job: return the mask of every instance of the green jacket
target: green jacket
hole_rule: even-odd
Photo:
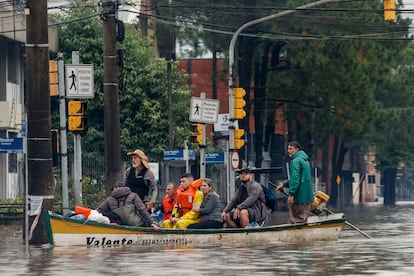
[[[289,188],[288,196],[294,196],[294,204],[301,204],[314,201],[314,196],[312,184],[311,169],[309,162],[309,157],[303,150],[299,150],[296,154],[293,155],[290,164],[289,172],[291,178],[283,183],[285,187]]]

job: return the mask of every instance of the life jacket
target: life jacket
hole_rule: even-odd
[[[147,169],[145,168],[139,172],[137,176],[136,175],[136,169],[133,167],[131,167],[128,174],[126,186],[130,188],[132,192],[134,192],[138,194],[142,201],[144,201],[145,197],[148,196],[149,190],[149,185],[145,182],[144,178],[145,172],[146,174]]]
[[[177,195],[175,198],[171,198],[168,194],[166,195],[165,195],[162,202],[163,212],[165,215],[165,220],[170,219],[172,214],[172,211],[177,201]]]
[[[181,216],[187,213],[192,210],[196,190],[198,189],[201,184],[201,179],[197,179],[191,183],[188,189],[184,190],[183,189],[181,185],[177,188],[177,203],[178,211],[180,215]]]

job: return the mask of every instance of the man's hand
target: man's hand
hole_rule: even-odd
[[[277,190],[282,191],[283,191],[284,185],[283,187],[283,183],[279,183],[276,188]]]
[[[233,217],[234,220],[240,217],[240,209],[237,208],[234,210]]]
[[[225,221],[227,213],[226,212],[222,212],[221,216],[223,221]]]

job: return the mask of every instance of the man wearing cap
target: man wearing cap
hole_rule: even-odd
[[[129,187],[131,191],[136,193],[140,196],[141,200],[145,203],[148,210],[150,210],[154,205],[156,201],[158,192],[158,187],[155,181],[155,178],[153,173],[150,169],[148,158],[142,150],[136,149],[135,151],[127,153],[131,158],[132,166],[126,169],[123,181],[125,186]],[[151,201],[149,198],[149,193],[150,189],[152,190]]]
[[[290,215],[290,221],[292,224],[297,223],[306,222],[311,210],[311,206],[314,200],[311,172],[311,167],[309,161],[309,157],[301,148],[300,142],[293,141],[288,144],[287,152],[291,160],[289,168],[289,179],[280,183],[276,188],[283,191],[284,187],[289,188],[287,201]]]
[[[237,190],[235,195],[225,207],[222,213],[222,217],[227,226],[233,228],[240,227],[245,228],[249,223],[253,222],[262,223],[270,213],[270,209],[268,209],[265,203],[265,195],[263,189],[260,184],[253,179],[253,176],[249,167],[245,167],[237,171],[240,173],[239,177],[241,182],[241,186]]]

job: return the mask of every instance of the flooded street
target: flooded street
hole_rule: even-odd
[[[338,241],[307,244],[271,244],[263,246],[246,247],[242,245],[195,248],[178,247],[146,248],[44,248],[32,246],[26,251],[22,237],[21,226],[10,226],[0,225],[0,275],[111,275],[115,274],[144,275],[336,275],[414,275],[414,205],[400,205],[388,211],[383,206],[367,207],[356,207],[344,210],[348,221],[374,238],[369,240],[357,231],[345,225]]]

